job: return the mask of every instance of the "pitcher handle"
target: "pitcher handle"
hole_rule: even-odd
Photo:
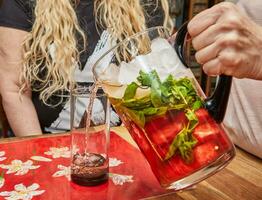
[[[226,110],[232,82],[232,76],[222,75],[220,75],[218,81],[217,85],[213,94],[205,99],[205,107],[213,118],[217,123],[221,123],[223,121],[225,114]],[[188,22],[185,22],[179,29],[176,36],[174,46],[176,52],[181,61],[186,67],[190,67],[186,61],[186,57],[184,53],[184,50],[185,40],[188,32],[187,28]]]

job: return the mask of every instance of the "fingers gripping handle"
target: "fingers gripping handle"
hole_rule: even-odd
[[[220,75],[219,77],[217,86],[213,94],[205,100],[205,107],[213,118],[217,123],[221,123],[223,121],[227,106],[228,99],[229,97],[232,80],[232,76]],[[189,67],[186,61],[186,58],[184,53],[185,43],[186,38],[188,33],[187,26],[187,22],[181,26],[177,32],[177,35],[176,35],[174,47],[177,54],[183,64],[187,67]]]

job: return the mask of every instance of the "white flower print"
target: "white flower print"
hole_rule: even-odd
[[[109,176],[112,180],[115,185],[122,185],[127,182],[131,182],[129,183],[133,182],[133,176],[131,175],[124,175],[112,173],[109,173]]]
[[[61,157],[66,158],[70,158],[71,155],[70,150],[68,147],[64,147],[58,148],[54,147],[50,147],[49,151],[48,151],[43,154],[50,155],[54,158],[59,158]]]
[[[2,188],[5,182],[5,181],[4,177],[0,177],[0,188]]]
[[[118,158],[109,158],[109,167],[115,167],[121,165],[119,164],[123,164],[123,162],[122,161],[117,159]],[[107,158],[106,154],[100,154],[106,159]]]
[[[36,161],[47,162],[51,162],[52,160],[53,159],[45,158],[47,157],[37,156],[32,156],[31,159]]]
[[[8,191],[0,192],[0,196],[6,197],[4,198],[7,200],[30,200],[35,196],[37,196],[42,194],[46,191],[44,190],[36,190],[39,188],[39,184],[35,183],[28,187],[27,187],[22,184],[15,185],[13,191]]]
[[[51,176],[55,177],[59,177],[64,176],[69,180],[70,180],[70,166],[68,167],[61,165],[56,166],[59,168],[57,169],[61,169],[60,170],[56,172]]]
[[[4,151],[0,151],[0,161],[2,161],[6,159],[6,157],[2,157],[6,154],[5,153]]]
[[[9,170],[5,173],[8,174],[15,173],[15,175],[22,175],[26,174],[29,170],[36,169],[40,167],[40,165],[33,165],[33,161],[29,160],[23,163],[21,160],[13,160],[10,165],[8,165],[0,164],[0,167],[3,169],[7,169]]]
[[[109,158],[109,167],[114,167],[118,166],[123,163],[122,161],[117,159],[118,158]]]

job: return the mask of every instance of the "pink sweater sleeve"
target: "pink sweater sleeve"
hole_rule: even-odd
[[[258,24],[262,25],[262,0],[239,0],[237,4],[240,7],[245,11],[250,18]]]
[[[227,110],[224,121],[224,124],[231,138],[236,145],[249,152],[261,158],[262,158],[262,81],[253,80],[249,79],[237,79],[233,78],[232,86],[229,100]],[[262,25],[262,0],[238,0],[238,6],[242,8],[246,12],[248,16],[258,24]]]

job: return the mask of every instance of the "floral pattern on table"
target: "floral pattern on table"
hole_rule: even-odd
[[[6,157],[4,157],[5,153],[5,151],[0,151],[0,161],[2,161],[6,159]]]
[[[0,164],[0,167],[3,169],[7,169],[9,170],[5,173],[8,174],[15,173],[15,175],[22,175],[26,174],[30,170],[36,169],[40,167],[40,165],[33,165],[33,161],[29,160],[25,161],[27,162],[23,162],[20,160],[14,160],[10,162],[12,163],[8,165]]]
[[[50,151],[44,152],[44,154],[52,156],[52,158],[70,158],[71,154],[69,147],[64,147],[58,148],[54,147],[50,147],[49,150]]]
[[[59,177],[64,176],[69,180],[70,180],[70,168],[71,170],[70,166],[67,167],[62,165],[58,165],[57,168],[60,170],[56,172],[51,176],[55,177]]]
[[[32,156],[29,158],[35,161],[46,162],[50,162],[53,160],[42,156]]]
[[[124,163],[122,161],[117,159],[118,158],[109,158],[109,167],[115,167],[120,165]]]
[[[37,196],[42,194],[46,191],[44,190],[36,190],[40,188],[39,184],[35,183],[27,187],[21,183],[14,186],[14,190],[12,191],[8,191],[0,192],[0,196],[6,197],[4,198],[7,200],[30,200],[35,196]]]
[[[150,170],[148,165],[139,151],[112,132],[110,140],[110,150],[108,153],[108,159],[110,168],[109,172],[109,181],[97,186],[88,187],[84,187],[70,181],[70,145],[71,141],[70,135],[45,137],[24,139],[1,144],[0,158],[2,158],[2,162],[0,162],[0,199],[15,200],[39,200],[37,199],[52,200],[91,199],[102,200],[106,199],[123,200],[135,199],[148,197],[155,194],[163,194],[164,192]],[[145,180],[143,176],[147,177]]]
[[[123,184],[128,182],[131,183],[134,181],[133,178],[133,176],[131,175],[124,175],[113,173],[109,173],[109,176],[115,185],[123,185]]]

